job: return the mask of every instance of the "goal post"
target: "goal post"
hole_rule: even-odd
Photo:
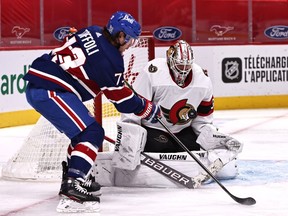
[[[28,135],[25,139],[21,147],[8,161],[2,168],[2,177],[6,179],[17,180],[56,181],[62,179],[62,169],[61,162],[66,159],[67,149],[70,141],[64,134],[59,132],[54,126],[43,117],[41,116]],[[149,32],[144,32],[135,45],[124,52],[124,66],[125,68],[124,79],[131,79],[130,84],[136,77],[138,72],[142,70],[149,60],[152,60],[155,56],[155,49],[153,37]],[[84,103],[86,106],[94,116],[97,122],[102,125],[105,131],[105,135],[114,139],[116,136],[116,122],[120,117],[120,113],[115,109],[114,105],[107,100],[104,95],[100,93],[95,99]],[[111,150],[105,140],[106,144],[105,146],[103,142],[103,149],[99,150],[107,151]]]

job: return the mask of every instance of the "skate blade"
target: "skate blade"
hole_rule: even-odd
[[[87,201],[82,203],[66,198],[61,198],[58,205],[57,206],[56,211],[60,213],[96,213],[100,212],[100,203],[96,201]]]

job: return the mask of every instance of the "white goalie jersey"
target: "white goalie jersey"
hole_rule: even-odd
[[[226,179],[234,178],[238,172],[236,164],[237,156],[242,149],[242,144],[235,139],[218,131],[213,124],[213,116],[214,108],[212,84],[210,79],[199,65],[191,63],[192,71],[183,78],[182,69],[177,70],[177,76],[170,71],[166,58],[157,58],[147,63],[143,70],[138,72],[134,72],[132,77],[128,77],[128,81],[137,94],[146,98],[160,107],[162,123],[166,125],[172,133],[177,133],[186,128],[191,127],[197,136],[196,142],[201,146],[200,156],[204,153],[202,161],[211,172],[218,177]],[[111,159],[106,157],[99,161],[96,173],[100,173],[103,170],[109,170],[107,177],[102,179],[107,179],[108,185],[127,186],[162,186],[167,187],[171,186],[171,181],[167,181],[166,177],[158,172],[157,174],[147,167],[143,161],[142,153],[146,144],[148,133],[146,129],[149,128],[160,130],[166,132],[166,128],[159,122],[154,123],[144,120],[133,114],[121,114],[121,122],[117,122],[118,133],[116,146]],[[171,167],[180,166],[175,169],[182,171],[192,177],[197,183],[201,184],[209,179],[209,175],[203,171],[195,161],[191,159],[191,163],[186,163],[166,157],[162,157],[165,153],[150,153],[152,158],[166,161],[163,163],[171,163]],[[173,152],[170,156],[177,157],[184,152]],[[101,169],[100,163],[104,164],[105,168]],[[186,44],[181,41],[181,45]],[[151,178],[154,173],[155,177]],[[161,158],[157,158],[160,154]],[[149,181],[151,179],[155,182]]]
[[[194,63],[192,65],[192,71],[187,78],[188,81],[185,87],[180,87],[174,82],[172,77],[169,72],[166,58],[158,58],[149,62],[142,71],[140,71],[136,79],[130,82],[136,92],[151,101],[160,106],[162,113],[162,119],[172,132],[176,133],[187,127],[191,126],[197,135],[201,132],[201,128],[206,124],[212,124],[213,116],[213,97],[212,86],[210,78],[205,75],[201,67]],[[132,122],[140,125],[141,124],[148,127],[164,130],[160,123],[153,124],[145,120],[142,120],[134,114],[122,114],[122,121],[127,122]]]

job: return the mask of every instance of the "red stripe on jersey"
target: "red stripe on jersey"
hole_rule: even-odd
[[[63,82],[61,82],[55,79],[52,79],[54,78],[50,76],[46,76],[44,75],[31,70],[30,70],[27,72],[33,75],[41,78],[57,84],[65,89],[70,92],[74,92]]]
[[[77,144],[73,151],[77,151],[81,152],[86,155],[90,158],[91,158],[92,161],[95,161],[97,154],[94,150],[88,147],[88,146],[81,143],[80,143],[78,144]]]
[[[100,88],[97,83],[91,80],[82,80],[83,83],[93,92],[94,92],[95,96],[101,91]],[[85,89],[87,90],[86,87]]]
[[[71,154],[73,150],[73,147],[71,143],[68,147],[67,152],[68,158],[72,157],[71,156]]]
[[[47,91],[49,92],[49,96],[57,103],[59,107],[67,113],[70,118],[74,120],[74,121],[78,127],[79,129],[83,131],[86,127],[87,126],[83,124],[80,118],[76,115],[75,114],[71,108],[63,102],[61,98],[57,96],[55,92],[53,91]]]
[[[112,88],[109,89],[109,88],[103,90],[103,92],[108,99],[116,103],[120,103],[125,100],[130,98],[133,94],[132,90],[125,86],[122,86],[124,87],[118,89]]]
[[[213,113],[214,111],[214,97],[212,97],[210,101],[202,101],[198,107],[197,110],[197,114],[200,116],[207,116]]]

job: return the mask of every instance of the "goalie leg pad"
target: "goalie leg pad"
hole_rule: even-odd
[[[112,167],[112,158],[113,152],[99,152],[97,156],[97,157],[94,168],[95,177],[95,181],[99,183],[102,186],[114,186],[114,177],[115,169],[116,168]]]
[[[235,178],[238,174],[238,168],[236,163],[237,159],[237,157],[236,159],[237,153],[234,152],[229,150],[222,149],[218,149],[216,150],[212,150],[208,151],[207,156],[207,161],[209,165],[207,168],[217,179],[231,179]],[[211,179],[210,175],[203,170],[196,176],[192,179],[195,181],[196,187],[200,186],[203,183]]]
[[[195,188],[199,187],[202,183],[210,179],[211,177],[207,172],[203,170],[200,174],[196,175],[198,176],[193,177],[193,180],[195,183],[194,189]],[[222,169],[223,165],[222,161],[218,158],[210,164],[207,168],[214,176]]]
[[[123,122],[117,122],[117,136],[114,153],[113,152],[112,165],[113,167],[122,169],[133,170],[140,164],[140,155],[144,148],[147,138],[147,130],[142,127],[136,124],[127,123]]]
[[[236,178],[239,174],[239,172],[237,164],[237,153],[233,151],[221,149],[216,149],[218,150],[214,150],[214,151],[219,157],[223,163],[224,165],[222,169],[217,173],[216,177],[219,179],[231,179]]]
[[[239,173],[238,171],[237,160],[237,154],[236,152],[224,149],[214,149],[216,150],[212,150],[208,151],[208,157],[207,155],[208,161],[208,163],[211,164],[218,159],[220,159],[221,160],[223,164],[222,168],[218,170],[215,174],[218,179],[232,179],[236,177]]]

